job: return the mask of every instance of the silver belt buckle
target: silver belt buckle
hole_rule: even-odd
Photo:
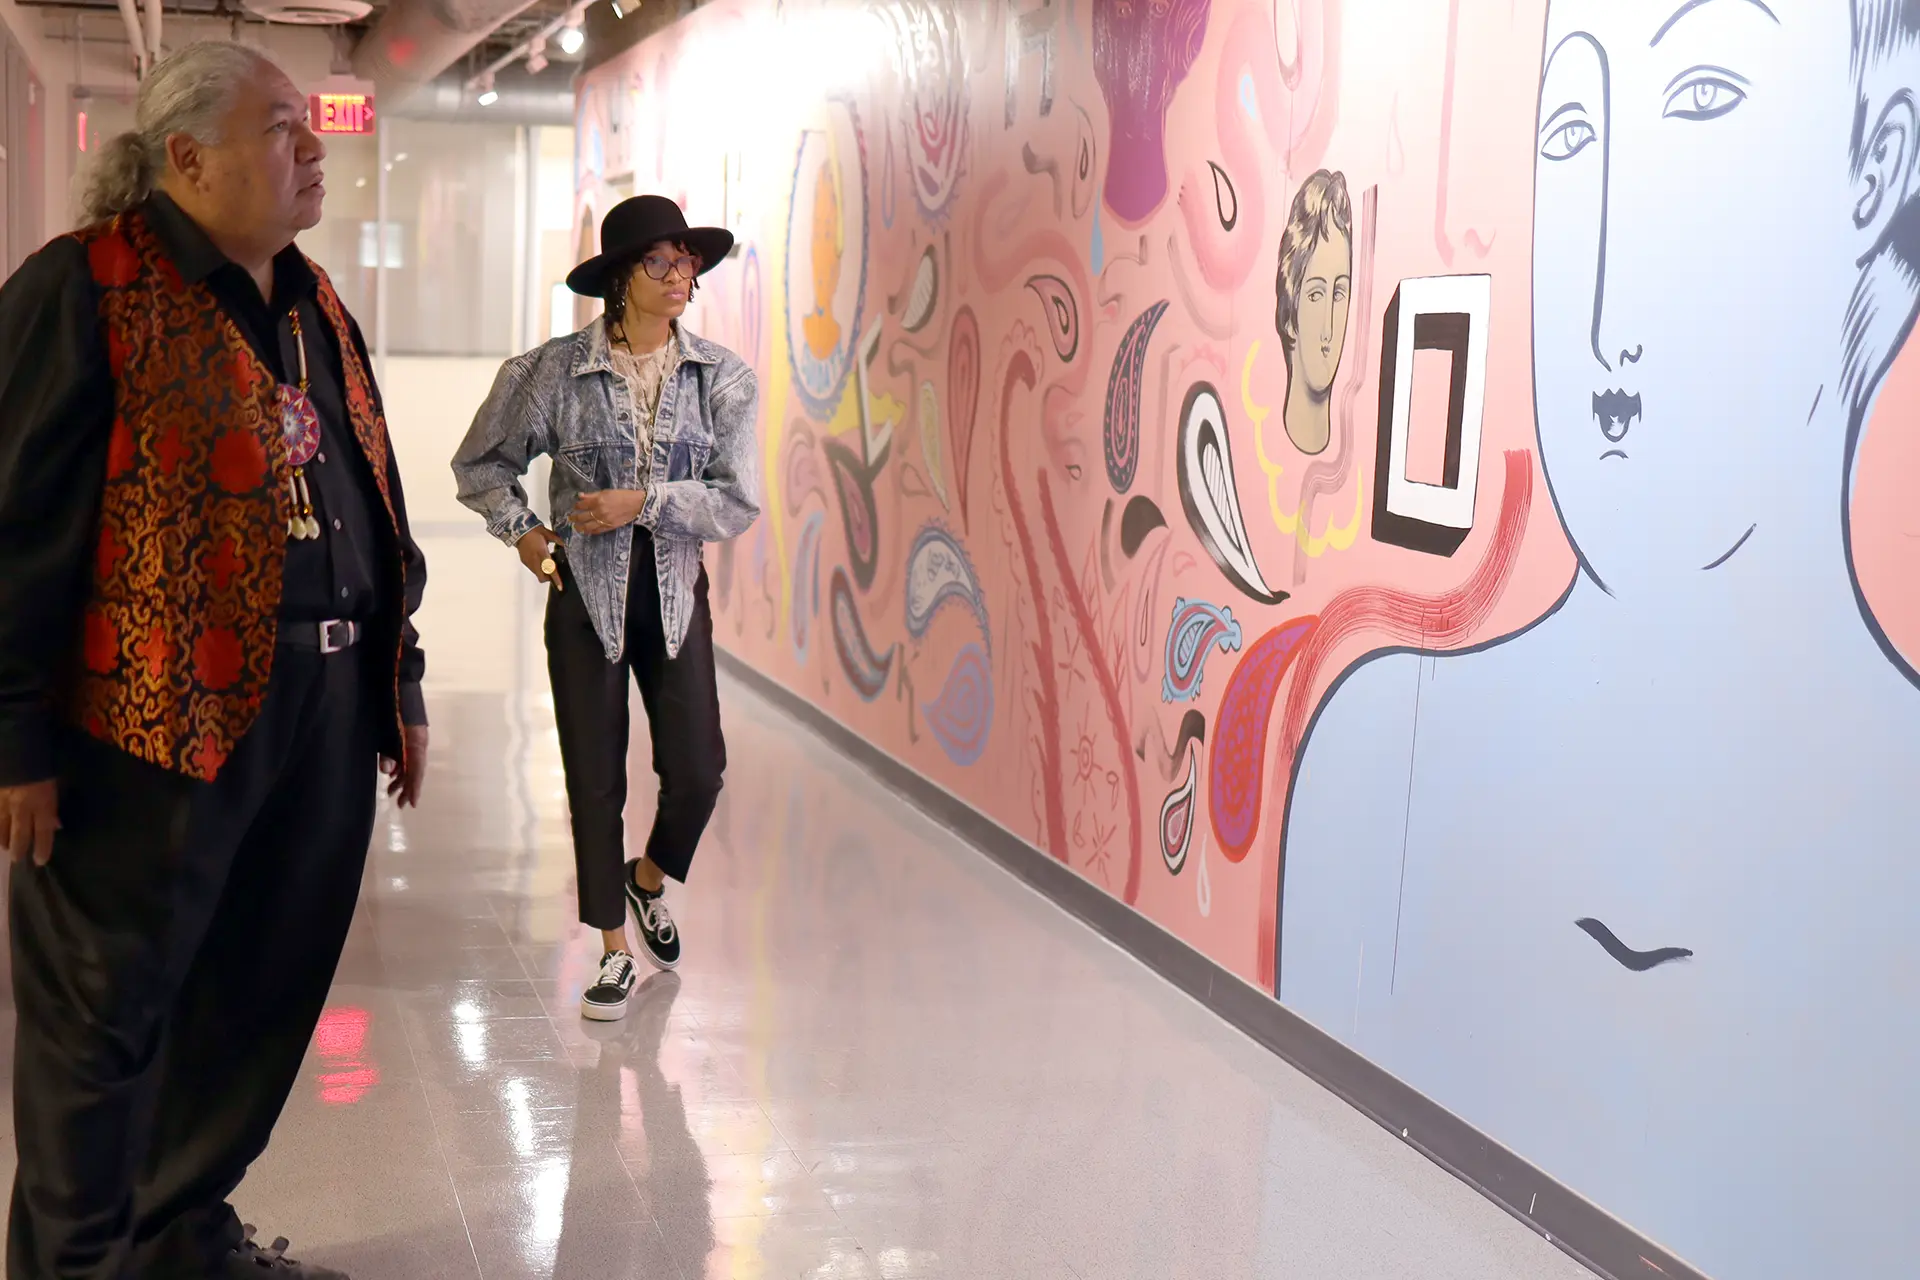
[[[320,653],[324,655],[334,654],[342,651],[353,644],[356,638],[356,624],[350,621],[336,621],[323,622],[319,624]],[[345,640],[336,644],[334,640],[336,627],[345,631]]]

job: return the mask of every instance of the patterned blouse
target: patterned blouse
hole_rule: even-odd
[[[625,382],[634,401],[636,411],[642,418],[636,429],[638,449],[643,456],[652,446],[652,427],[656,418],[662,390],[677,361],[680,343],[670,339],[659,350],[637,356],[618,343],[610,343],[610,355],[614,370]]]

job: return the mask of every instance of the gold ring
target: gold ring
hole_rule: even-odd
[[[541,563],[541,571],[543,575],[552,576],[557,572],[557,566],[556,562],[553,558],[547,557]]]

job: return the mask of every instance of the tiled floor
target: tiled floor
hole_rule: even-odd
[[[690,887],[675,898],[689,950],[682,976],[651,981],[625,1024],[583,1025],[575,1001],[597,957],[596,940],[574,923],[571,858],[537,628],[538,597],[503,550],[484,538],[444,529],[427,538],[435,585],[423,626],[431,648],[435,748],[430,800],[418,814],[383,814],[360,918],[328,1013],[273,1147],[238,1197],[247,1219],[365,1280],[580,1278],[966,1277],[972,1280],[1285,1277],[1303,1280],[1549,1280],[1586,1274],[1542,1240],[1066,917],[745,692],[725,688],[732,776]],[[635,814],[651,812],[645,748],[635,752]]]

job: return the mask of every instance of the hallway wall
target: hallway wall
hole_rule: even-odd
[[[1560,1180],[1714,1275],[1890,1274],[1920,1243],[1898,1191],[1920,1175],[1920,1029],[1915,1026],[1920,609],[1911,560],[1920,529],[1920,354],[1905,348],[1917,304],[1920,3],[1678,5],[1675,0],[872,0],[720,0],[582,79],[577,134],[581,239],[620,196],[658,190],[741,232],[745,249],[704,283],[694,323],[759,369],[766,515],[746,538],[708,553],[721,643]]]

